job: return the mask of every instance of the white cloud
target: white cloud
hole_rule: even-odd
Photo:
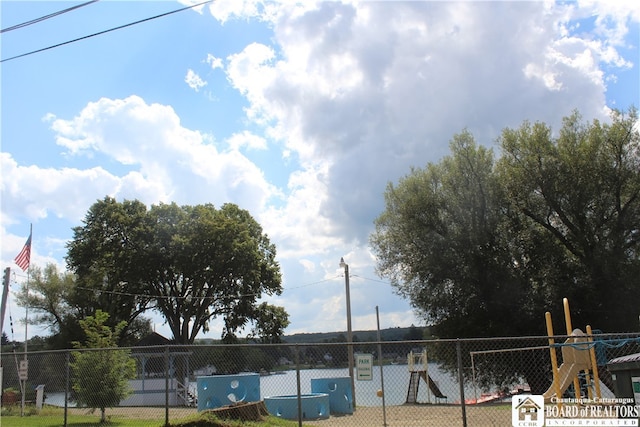
[[[223,68],[223,63],[221,58],[218,58],[211,54],[208,54],[206,59],[206,63],[210,65],[212,69]]]
[[[384,186],[407,172],[411,166],[421,166],[446,154],[449,138],[466,127],[483,143],[490,145],[501,128],[519,125],[524,119],[545,121],[555,127],[563,116],[578,108],[587,117],[603,117],[606,90],[603,63],[617,67],[627,66],[611,45],[602,44],[589,35],[567,34],[567,21],[578,13],[573,8],[533,2],[322,2],[292,14],[290,5],[283,5],[279,14],[272,14],[276,45],[250,44],[240,53],[229,56],[228,79],[248,99],[247,118],[268,126],[272,135],[281,137],[286,146],[298,158],[304,169],[291,177],[309,176],[303,185],[293,185],[288,204],[299,207],[281,211],[288,218],[303,206],[316,223],[334,224],[323,229],[336,236],[349,236],[365,242],[375,216],[381,211]],[[307,191],[316,195],[313,208],[308,207]]]
[[[3,222],[11,223],[18,218],[28,218],[33,221],[45,218],[50,215],[72,219],[76,221],[80,220],[84,215],[88,206],[96,200],[96,194],[102,197],[107,194],[115,193],[120,184],[120,180],[101,167],[92,168],[83,170],[67,168],[58,169],[52,168],[41,168],[35,165],[27,166],[21,166],[7,153],[0,153],[0,164],[4,177],[0,188],[3,207]]]
[[[148,203],[173,201],[191,204],[210,202],[234,202],[251,211],[258,211],[276,191],[264,178],[263,173],[248,159],[236,151],[221,152],[201,133],[181,127],[179,118],[171,107],[158,104],[147,104],[136,95],[120,100],[103,99],[89,104],[75,117],[69,120],[58,119],[52,122],[52,128],[56,133],[56,141],[71,152],[105,156],[119,163],[136,167],[135,171],[121,178],[119,194],[128,193],[130,188],[139,188],[155,189],[141,200]]]
[[[197,92],[202,88],[207,85],[207,82],[203,80],[200,76],[191,69],[188,69],[187,73],[185,77],[185,82],[189,87]]]
[[[264,93],[264,88],[269,86],[276,77],[276,71],[270,65],[275,56],[273,49],[263,44],[257,43],[252,43],[245,47],[241,53],[231,55],[227,58],[228,62],[227,71],[228,76],[233,86],[250,101],[251,106],[247,113],[250,118],[258,120],[260,123],[264,123],[264,118],[269,119],[265,114],[266,112],[265,105],[269,104]]]
[[[266,140],[262,137],[245,130],[245,131],[238,133],[233,134],[227,141],[231,150],[239,150],[244,147],[254,150],[264,150],[267,148],[267,144]]]

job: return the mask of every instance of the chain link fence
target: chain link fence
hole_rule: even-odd
[[[263,400],[270,414],[294,420],[305,426],[512,426],[512,398],[522,394],[544,395],[548,402],[551,396],[615,398],[617,393],[629,393],[621,385],[625,373],[616,371],[616,361],[630,361],[640,353],[640,334],[595,334],[577,339],[571,336],[410,341],[358,342],[351,343],[354,355],[352,376],[349,367],[349,343],[200,345],[182,346],[168,345],[111,349],[35,352],[28,352],[28,377],[23,395],[19,368],[24,366],[25,354],[17,351],[2,354],[2,414],[21,415],[15,408],[22,405],[22,394],[29,409],[28,416],[35,416],[48,407],[60,407],[60,425],[66,425],[70,414],[86,414],[89,408],[80,403],[74,385],[80,373],[74,370],[74,359],[88,351],[104,355],[113,352],[124,352],[135,361],[135,378],[127,382],[131,393],[118,404],[105,410],[109,417],[131,417],[148,421],[149,426],[169,425],[200,411]],[[105,378],[95,378],[95,394],[107,386]],[[638,361],[636,375],[640,378],[640,365]]]

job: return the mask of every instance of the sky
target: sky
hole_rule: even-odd
[[[368,243],[376,219],[384,210],[384,189],[412,171],[449,154],[449,140],[465,128],[499,156],[496,140],[502,129],[540,120],[559,130],[562,118],[577,109],[586,120],[608,120],[610,110],[640,106],[640,8],[635,1],[495,1],[299,1],[221,0],[167,15],[197,2],[104,0],[0,34],[1,115],[0,258],[3,268],[12,267],[11,291],[5,329],[9,339],[22,340],[24,311],[15,304],[14,295],[28,278],[13,262],[33,228],[32,265],[58,264],[64,270],[67,243],[93,203],[108,196],[151,204],[175,202],[182,205],[234,203],[249,211],[276,246],[283,277],[283,294],[265,300],[286,308],[291,323],[284,333],[346,331],[345,279],[340,257],[349,265],[352,330],[376,329],[375,307],[379,307],[381,328],[425,325],[406,300],[396,294],[386,279],[375,275],[376,259]],[[82,3],[76,2],[0,1],[2,30]],[[156,332],[171,338],[170,330],[159,315],[151,315]],[[213,320],[210,332],[197,338],[220,338],[221,321]],[[46,325],[28,327],[28,336],[51,334]]]

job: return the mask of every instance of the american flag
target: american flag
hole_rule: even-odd
[[[19,254],[18,254],[14,260],[17,265],[24,271],[26,271],[30,264],[31,242],[32,239],[31,232],[23,248]]]

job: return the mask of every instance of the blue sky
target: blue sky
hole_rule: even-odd
[[[524,120],[543,121],[558,129],[562,118],[577,108],[585,118],[607,120],[608,109],[640,106],[639,72],[640,10],[634,1],[582,2],[305,2],[220,0],[207,5],[1,63],[1,208],[0,229],[2,265],[14,267],[14,293],[27,278],[13,263],[34,224],[32,263],[42,267],[51,261],[64,267],[65,245],[91,205],[107,195],[151,203],[235,203],[251,212],[277,247],[284,280],[284,294],[269,301],[285,307],[292,322],[286,333],[346,330],[344,278],[338,264],[341,257],[350,265],[353,329],[375,329],[375,307],[379,305],[382,328],[423,323],[377,274],[368,242],[374,220],[383,210],[385,185],[447,154],[451,136],[467,127],[481,143],[492,146],[501,129],[520,125]],[[169,1],[102,1],[54,18],[0,35],[2,60],[174,10],[189,4]],[[2,29],[79,4],[66,2],[1,1]],[[153,316],[157,332],[171,336],[160,316]],[[10,299],[13,323],[25,313]],[[214,321],[207,337],[220,337],[220,322]],[[31,327],[29,335],[48,335],[46,328]]]

